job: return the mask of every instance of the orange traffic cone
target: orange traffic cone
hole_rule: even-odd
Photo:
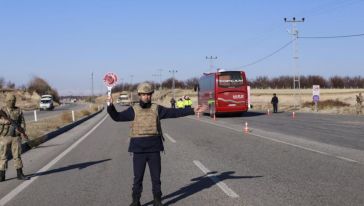
[[[249,133],[248,123],[246,122],[245,123],[244,133],[246,134]]]

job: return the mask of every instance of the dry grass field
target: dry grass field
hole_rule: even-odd
[[[313,112],[314,108],[313,106],[308,106],[312,101],[312,89],[301,89],[301,91],[295,95],[293,90],[283,89],[251,89],[252,97],[252,103],[257,110],[266,110],[272,107],[270,103],[271,98],[273,93],[276,93],[279,100],[279,110],[289,111],[294,110],[294,104],[298,105],[300,104],[306,106],[300,108],[299,111],[308,112]],[[320,98],[319,105],[323,103],[325,104],[318,112],[328,113],[351,114],[355,113],[356,96],[360,92],[364,93],[364,89],[320,89]],[[347,106],[336,106],[334,102],[341,102],[347,104]]]
[[[27,134],[29,137],[31,146],[36,146],[41,140],[42,136],[46,135],[45,134],[55,130],[64,126],[71,123],[73,121],[72,119],[72,115],[71,111],[66,111],[64,112],[58,116],[47,118],[42,119],[36,122],[32,121],[32,122],[27,123]],[[87,109],[83,109],[78,111],[75,111],[75,121],[76,121],[95,112],[100,108],[96,105],[93,105]]]

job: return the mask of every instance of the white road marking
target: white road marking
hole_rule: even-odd
[[[227,195],[232,198],[237,198],[240,196],[237,194],[231,189],[222,181],[217,178],[214,174],[209,174],[211,171],[203,165],[200,161],[196,160],[193,161],[193,162],[203,173],[207,174],[208,177],[215,183],[216,183],[219,188]]]
[[[317,150],[302,146],[276,139],[260,135],[250,132],[249,134],[254,136],[269,140],[275,142],[284,144],[288,145],[305,150],[317,153],[328,156],[337,158],[338,159],[354,163],[359,163],[358,161],[348,158],[340,156],[338,156],[325,152]],[[211,122],[204,120],[199,119],[199,121],[203,121],[203,122],[217,126],[223,127],[224,128],[233,130],[238,132],[242,132],[242,130],[239,130],[235,128],[230,127],[223,125],[218,124],[213,122]],[[196,120],[195,118],[188,117],[188,118]]]
[[[172,138],[169,134],[166,133],[162,134],[167,137],[172,143],[176,143],[176,140]]]
[[[48,171],[48,170],[60,160],[77,146],[85,139],[100,125],[101,125],[108,116],[107,114],[103,119],[88,132],[69,147],[54,159],[38,171],[35,173],[40,173]],[[39,177],[40,176],[34,176],[29,180],[25,181],[10,192],[0,200],[0,205],[3,206],[6,204],[27,187]]]
[[[348,158],[340,156],[335,156],[336,158],[348,161],[350,162],[359,163],[358,161],[350,159],[351,158]]]

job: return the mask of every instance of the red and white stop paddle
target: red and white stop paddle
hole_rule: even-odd
[[[110,99],[111,95],[111,91],[112,89],[116,84],[118,80],[117,75],[113,73],[110,72],[106,74],[103,79],[106,86],[108,90],[108,96]],[[108,105],[110,105],[110,102],[107,102]]]

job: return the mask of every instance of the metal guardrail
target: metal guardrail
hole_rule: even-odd
[[[33,143],[39,145],[64,133],[68,131],[86,121],[90,119],[100,113],[104,110],[104,108],[103,106],[100,110],[92,114],[81,119],[64,126],[54,131],[52,131],[38,138],[31,140],[27,142],[22,143],[22,153],[24,153],[28,151],[32,148],[29,144],[30,142],[31,146]]]

